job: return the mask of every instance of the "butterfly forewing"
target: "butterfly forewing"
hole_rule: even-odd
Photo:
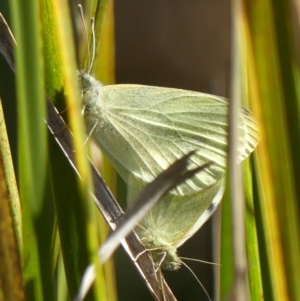
[[[118,171],[128,183],[128,173],[132,173],[136,177],[147,183],[151,181],[172,163],[190,151],[196,150],[197,152],[190,167],[200,166],[210,161],[215,162],[211,166],[185,183],[179,186],[177,190],[173,192],[181,195],[190,194],[201,190],[215,183],[224,177],[226,165],[227,137],[228,129],[227,123],[228,104],[226,100],[220,97],[196,92],[176,89],[134,85],[115,85],[102,87],[99,96],[99,103],[101,114],[97,113],[101,118],[94,137],[115,164]],[[243,160],[253,151],[258,141],[258,133],[257,126],[250,112],[242,107],[240,116],[239,159]]]

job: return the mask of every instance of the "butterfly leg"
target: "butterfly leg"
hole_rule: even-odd
[[[85,145],[92,135],[96,128],[98,124],[98,118],[97,120],[89,132],[87,137],[84,143],[84,145]]]

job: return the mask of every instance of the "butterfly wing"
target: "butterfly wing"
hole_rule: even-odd
[[[224,188],[224,181],[220,180],[214,184],[198,192],[188,195],[181,196],[174,194],[168,194],[156,204],[154,208],[149,212],[136,229],[143,243],[147,249],[169,246],[177,248],[181,245],[201,227],[213,213],[222,199]],[[129,183],[129,187],[139,190],[144,186],[137,177],[131,177]]]
[[[93,104],[92,110],[86,110],[85,115],[89,129],[97,122],[97,126],[93,134],[94,139],[107,154],[117,170],[128,184],[131,173],[144,184],[151,181],[172,163],[191,150],[197,150],[190,168],[202,165],[210,161],[215,162],[205,170],[177,188],[173,193],[179,195],[190,195],[216,183],[224,177],[226,165],[226,156],[228,125],[227,119],[228,107],[227,101],[221,97],[190,91],[175,89],[136,85],[114,85],[102,87],[97,98],[97,104]],[[239,136],[239,159],[243,160],[254,150],[258,141],[258,127],[250,112],[242,107],[240,111]]]

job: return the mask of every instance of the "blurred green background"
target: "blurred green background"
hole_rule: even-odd
[[[227,97],[230,77],[229,70],[231,61],[230,54],[230,32],[231,28],[230,1],[206,0],[188,0],[184,1],[174,0],[114,0],[114,10],[115,50],[115,75],[116,83],[131,83],[188,89]],[[18,172],[17,127],[15,77],[2,57],[0,55],[0,96],[2,100],[12,153],[16,172]],[[145,285],[124,251],[120,248],[115,255],[117,290],[118,300],[153,300]],[[214,248],[212,247],[214,224],[218,222],[218,212],[201,229],[197,234],[185,243],[178,251],[181,256],[213,261]],[[189,271],[182,267],[178,272],[165,272],[166,279],[178,300],[207,300],[206,296]],[[210,296],[214,296],[215,279],[212,266],[200,263],[188,262],[208,292]],[[86,42],[82,34],[77,9],[78,1],[70,1],[70,6],[73,18],[74,29],[78,52],[78,62],[82,60],[83,55],[82,46]],[[292,15],[287,26],[293,27],[295,33],[299,32],[298,15],[296,2],[291,1]],[[118,177],[117,199],[125,210],[125,185]],[[11,24],[8,0],[0,0],[0,10],[10,25]],[[295,45],[297,63],[299,66],[299,38],[296,34],[292,38]],[[277,126],[277,116],[270,112],[271,117],[267,121],[272,125]],[[279,224],[280,228],[284,230],[285,224]],[[273,286],[270,280],[265,286]],[[263,36],[258,36],[263,40],[269,37]],[[283,200],[283,207],[288,200]],[[267,100],[272,103],[272,98]],[[281,15],[277,11],[277,17]],[[287,163],[279,161],[283,165]]]

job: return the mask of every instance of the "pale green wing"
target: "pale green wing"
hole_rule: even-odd
[[[200,166],[210,161],[216,162],[207,169],[180,186],[174,193],[180,195],[192,194],[214,184],[224,177],[226,165],[227,131],[228,131],[227,120],[228,105],[226,100],[220,97],[196,92],[176,89],[134,85],[114,85],[102,87],[97,96],[97,104],[93,103],[93,108],[85,113],[89,129],[97,120],[98,124],[93,134],[94,139],[107,154],[127,184],[130,172],[144,183],[149,182],[176,160],[188,152],[194,150],[198,151],[193,160],[191,167]],[[239,159],[243,160],[254,150],[258,141],[258,130],[257,125],[250,112],[242,107],[240,114]]]
[[[176,248],[181,245],[199,229],[214,212],[221,200],[224,190],[224,181],[220,180],[213,185],[191,195],[180,196],[173,194],[168,194],[161,200],[155,206],[147,215],[136,229],[146,249],[151,249],[161,247],[172,246]],[[138,178],[131,177],[129,182],[131,187],[135,187],[140,190],[143,185]]]

